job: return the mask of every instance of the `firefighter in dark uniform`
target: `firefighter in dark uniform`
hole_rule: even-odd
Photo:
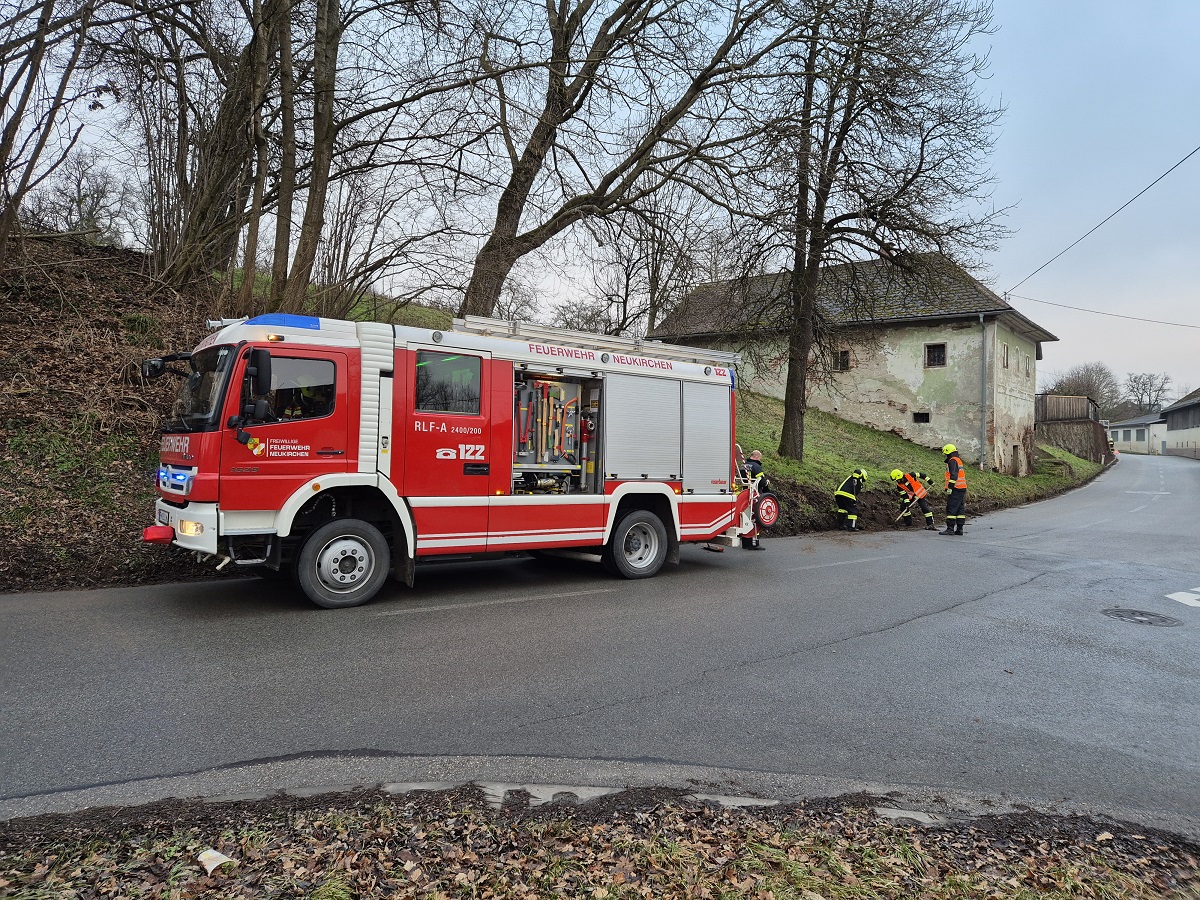
[[[857,531],[858,514],[857,495],[862,491],[866,477],[866,471],[860,467],[855,469],[841,484],[835,492],[835,501],[840,522],[839,530]]]
[[[759,478],[758,486],[760,491],[769,489],[769,485],[764,474],[762,463],[762,451],[755,450],[751,452],[745,463],[744,473],[752,481]],[[765,550],[760,541],[760,530],[756,521],[752,534],[742,536],[741,540],[743,549],[754,550]]]
[[[906,527],[911,527],[913,520],[910,507],[915,503],[923,513],[926,530],[936,530],[933,511],[928,499],[928,490],[933,488],[934,482],[932,478],[919,472],[906,473],[899,469],[895,469],[889,474],[901,494],[900,505],[904,511],[901,518]]]
[[[965,468],[954,444],[948,444],[943,447],[947,468],[945,475],[946,512],[946,528],[939,534],[962,536],[966,519],[965,510],[965,500],[967,485],[965,475]]]

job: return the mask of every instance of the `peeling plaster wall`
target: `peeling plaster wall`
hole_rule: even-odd
[[[891,328],[877,335],[873,343],[866,339],[842,345],[851,355],[851,370],[835,375],[830,385],[814,387],[809,404],[883,431],[889,431],[925,446],[940,447],[949,442],[956,444],[967,463],[979,459],[980,433],[981,368],[980,363],[981,329],[978,324],[954,323]],[[931,344],[945,344],[945,366],[926,367],[926,347]],[[928,413],[929,423],[914,421],[917,413]]]
[[[1035,440],[1036,347],[1033,342],[997,324],[994,329],[994,339],[989,367],[994,374],[989,431],[990,456],[989,467],[1013,475],[1025,475],[1031,473],[1036,454]],[[1004,357],[1007,344],[1007,365]]]
[[[987,467],[1022,475],[1031,473],[1035,459],[1034,405],[1036,378],[1036,345],[991,320],[982,325],[977,321],[892,326],[874,335],[849,336],[839,347],[850,351],[850,371],[832,374],[829,384],[811,385],[810,406],[929,447],[955,443],[968,466],[980,464],[981,429],[987,437],[982,461]],[[757,353],[747,355],[739,369],[739,387],[783,399],[787,368],[787,342],[781,338],[761,345]],[[926,346],[940,343],[946,346],[946,366],[926,367]],[[986,421],[981,426],[980,408],[984,389],[981,353],[987,351]],[[929,413],[929,423],[915,422],[915,413]],[[1009,367],[1003,366],[1003,344],[1009,345]],[[742,349],[730,343],[716,343],[716,349]]]

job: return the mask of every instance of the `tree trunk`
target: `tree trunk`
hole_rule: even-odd
[[[313,131],[314,135],[311,174],[304,218],[284,297],[284,307],[293,312],[303,312],[309,283],[324,222],[324,213],[336,133],[334,125],[334,103],[338,50],[341,32],[339,0],[319,0],[314,51],[313,79],[314,97]]]
[[[778,454],[803,462],[805,419],[807,408],[807,385],[808,367],[814,339],[813,316],[817,284],[816,271],[810,268],[793,274],[791,288],[793,313],[788,345],[788,366],[784,396],[785,411]]]
[[[491,316],[498,302],[506,279],[519,256],[508,249],[508,237],[493,233],[476,256],[471,279],[458,315]]]
[[[262,0],[254,0],[253,11],[256,47],[255,62],[254,110],[252,119],[253,137],[256,149],[253,185],[248,219],[241,287],[238,301],[239,311],[248,315],[253,314],[256,303],[254,293],[257,270],[257,258],[268,161],[268,142],[263,128],[262,107],[267,88],[274,24],[270,21],[273,9],[269,8],[264,12]]]
[[[297,167],[295,119],[295,78],[292,54],[291,29],[291,3],[286,3],[277,20],[280,76],[281,158],[275,218],[275,235],[272,268],[270,311],[277,311],[283,306],[288,277],[288,269],[291,247],[291,231]]]

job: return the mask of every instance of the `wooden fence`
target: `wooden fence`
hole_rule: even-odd
[[[1046,422],[1086,420],[1100,421],[1099,409],[1096,402],[1085,396],[1071,396],[1048,394],[1038,394],[1035,398],[1035,422]]]

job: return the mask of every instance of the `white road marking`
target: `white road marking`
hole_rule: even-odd
[[[391,610],[378,613],[380,617],[445,610],[454,610],[544,600],[615,592],[617,588],[608,588],[569,592],[546,595],[513,597],[494,600],[433,605]]]
[[[888,555],[884,556],[866,558],[837,562],[818,564],[793,568],[784,569],[783,572],[790,572],[840,566],[877,561],[900,558],[900,555]]]
[[[1131,513],[1137,512],[1147,508],[1147,504],[1143,504],[1143,505],[1135,508],[1129,511]]]
[[[1191,606],[1200,607],[1200,593],[1194,593],[1182,591],[1166,595],[1167,598]]]
[[[1124,493],[1131,494],[1163,495],[1169,494],[1172,492],[1160,491],[1130,491],[1128,490]]]

